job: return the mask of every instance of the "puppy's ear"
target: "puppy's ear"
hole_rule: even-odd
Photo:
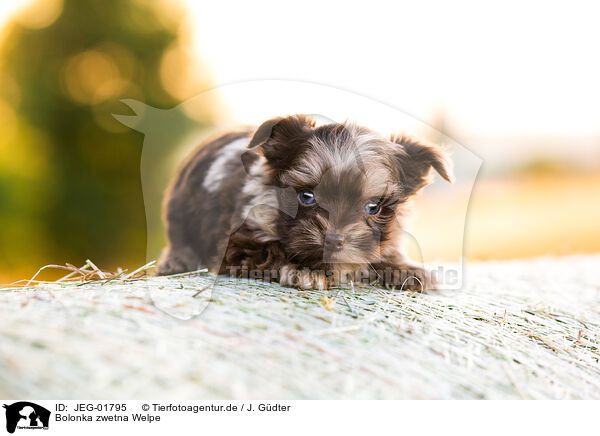
[[[260,152],[264,155],[272,168],[279,170],[287,168],[292,164],[294,160],[306,145],[306,141],[310,135],[315,125],[315,120],[301,115],[296,115],[283,118],[277,118],[266,121],[262,125],[258,127],[249,143],[248,148],[253,148],[258,147]]]
[[[431,182],[430,173],[432,168],[436,170],[440,176],[448,182],[453,183],[453,177],[450,158],[447,155],[440,147],[432,145],[425,145],[405,136],[399,136],[393,135],[390,140],[399,146],[395,153],[397,161],[399,175],[406,191],[410,195],[415,193]]]

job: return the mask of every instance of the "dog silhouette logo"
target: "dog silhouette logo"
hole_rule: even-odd
[[[6,410],[6,428],[9,433],[14,433],[16,429],[48,429],[50,416],[51,412],[45,408],[37,404],[30,402],[22,401],[8,405],[4,404],[3,406]]]

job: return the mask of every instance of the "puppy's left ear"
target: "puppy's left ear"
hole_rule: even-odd
[[[390,140],[399,146],[395,153],[398,164],[399,175],[403,184],[410,194],[415,193],[431,182],[430,174],[432,168],[444,179],[452,184],[454,180],[452,169],[451,161],[447,154],[438,146],[422,144],[408,137],[393,135]]]

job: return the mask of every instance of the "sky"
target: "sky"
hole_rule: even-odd
[[[181,0],[189,10],[194,51],[200,54],[215,85],[257,79],[288,79],[311,82],[347,90],[391,105],[418,120],[430,123],[442,114],[450,128],[463,141],[475,141],[474,148],[490,156],[519,151],[523,147],[586,157],[600,149],[600,58],[597,54],[600,28],[597,24],[600,8],[592,2],[541,2],[505,1],[494,4],[473,1],[357,2],[327,2],[307,0],[282,7],[282,2],[260,1],[246,2]],[[262,101],[243,101],[230,94],[225,103],[248,122],[255,122]],[[0,1],[0,25],[13,10],[28,0]]]
[[[598,133],[600,90],[600,58],[597,54],[600,35],[597,10],[582,3],[501,2],[495,7],[483,2],[388,2],[351,2],[337,3],[304,1],[285,11],[275,2],[241,2],[234,7],[227,2],[197,2],[187,0],[194,17],[196,42],[219,82],[224,83],[252,78],[293,78],[337,86],[387,101],[422,119],[444,109],[461,128],[489,134],[563,133],[568,132],[581,134]]]
[[[558,159],[573,159],[583,164],[600,162],[600,58],[598,54],[600,5],[589,2],[550,2],[506,1],[494,3],[473,1],[355,2],[327,2],[307,0],[284,9],[278,2],[199,2],[185,0],[193,16],[195,45],[206,60],[217,83],[270,78],[307,81],[348,90],[389,104],[418,120],[431,124],[442,114],[452,137],[473,150],[485,160],[501,166],[505,162],[532,159],[542,155]],[[246,102],[229,98],[230,107],[243,112],[250,121],[261,101]]]
[[[16,10],[23,5],[28,2],[25,0],[14,0],[10,1],[0,2],[0,26],[4,24],[10,17],[11,13]]]

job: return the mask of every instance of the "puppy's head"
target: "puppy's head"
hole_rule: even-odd
[[[430,182],[431,169],[436,170],[444,179],[451,181],[448,159],[438,147],[422,144],[403,136],[385,138],[370,130],[350,123],[336,123],[316,127],[314,120],[300,115],[269,120],[257,129],[249,145],[264,156],[265,183],[288,189],[278,190],[280,210],[298,210],[294,217],[280,211],[276,224],[285,250],[292,262],[308,267],[320,267],[330,264],[365,264],[375,262],[386,245],[393,241],[399,230],[399,218],[405,211],[408,200]]]

